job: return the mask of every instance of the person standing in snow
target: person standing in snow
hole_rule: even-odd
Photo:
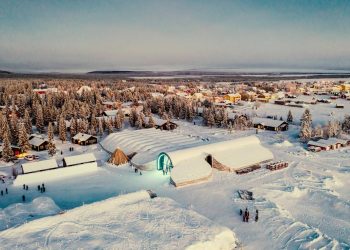
[[[22,201],[25,202],[25,198],[26,199],[24,194],[23,196],[22,194]]]
[[[240,216],[242,216],[243,212],[241,208],[240,211]]]
[[[8,189],[6,187],[5,191],[7,195],[8,193]]]

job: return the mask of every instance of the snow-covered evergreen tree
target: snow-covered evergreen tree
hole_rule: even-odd
[[[215,121],[214,114],[211,112],[209,112],[207,122],[207,127],[208,125],[211,129],[215,124]]]
[[[36,111],[36,127],[37,129],[41,134],[44,130],[44,123],[43,110],[41,106],[42,105],[38,105]]]
[[[67,139],[67,134],[66,123],[63,115],[61,115],[59,119],[58,129],[59,133],[59,139],[63,142],[65,142]]]
[[[52,123],[49,123],[48,130],[48,142],[49,140],[48,149],[48,153],[51,157],[52,156],[56,154],[56,146],[54,140],[54,131]]]
[[[305,142],[309,140],[311,140],[310,139],[312,135],[312,118],[309,109],[306,109],[303,114],[301,120],[301,129],[300,127],[299,137],[301,141]]]
[[[30,134],[32,133],[32,124],[28,109],[26,109],[24,115],[24,121],[27,133]]]
[[[3,142],[2,157],[4,161],[9,161],[11,157],[12,155],[13,157],[13,152],[11,148],[10,137],[10,129],[8,124],[6,124],[5,127],[5,129],[3,133]]]
[[[25,126],[24,122],[20,122],[18,125],[18,129],[19,133],[18,138],[19,140],[18,145],[20,146],[21,150],[21,152],[26,152],[31,149],[31,147],[29,143],[28,136]]]
[[[344,119],[341,126],[343,132],[348,133],[346,134],[350,134],[350,115],[345,115]]]

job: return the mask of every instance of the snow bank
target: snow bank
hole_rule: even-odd
[[[210,220],[194,211],[185,209],[169,198],[160,198],[150,199],[147,191],[140,191],[84,206],[68,211],[64,214],[38,219],[18,227],[9,229],[0,233],[2,248],[7,249],[38,249],[42,248],[53,249],[73,249],[86,248],[95,249],[165,249],[231,249],[235,247],[235,235],[230,229],[216,225]]]
[[[287,140],[284,141],[280,143],[275,143],[274,146],[277,147],[289,147],[293,146],[293,144]]]
[[[31,220],[37,217],[52,215],[59,213],[60,209],[51,198],[47,197],[40,197],[35,199],[29,203],[19,203],[11,205],[4,209],[0,209],[0,230],[3,230],[7,228],[22,224],[29,220]]]

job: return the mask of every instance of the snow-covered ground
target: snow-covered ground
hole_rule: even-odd
[[[16,228],[3,231],[0,235],[2,242],[1,249],[37,249],[41,248],[48,249],[160,249],[164,248],[171,249],[219,249],[226,250],[233,249],[236,245],[236,239],[234,234],[230,229],[219,226],[193,210],[185,209],[169,198],[159,198],[151,199],[147,191],[141,191],[120,196],[74,209],[61,214],[36,220]]]
[[[31,187],[26,191],[8,184],[9,194],[0,197],[0,229],[17,225],[25,221],[36,220],[17,229],[31,231],[30,225],[40,225],[41,217],[54,214],[58,211],[71,209],[86,204],[79,211],[83,211],[87,204],[102,200],[122,194],[140,190],[151,189],[163,199],[169,198],[178,203],[180,207],[195,211],[218,225],[229,228],[234,232],[244,249],[350,249],[350,190],[349,186],[350,164],[350,147],[333,151],[314,153],[306,151],[297,139],[298,127],[292,125],[288,132],[279,133],[264,131],[257,135],[264,146],[271,150],[276,160],[289,161],[289,168],[276,171],[262,169],[243,175],[214,171],[212,179],[207,182],[180,188],[176,188],[169,184],[169,176],[165,176],[159,171],[145,171],[140,175],[135,173],[130,166],[112,167],[104,162],[109,157],[96,145],[88,147],[77,147],[73,154],[85,151],[94,153],[99,160],[100,169],[95,173],[53,182],[45,183],[46,193],[42,194]],[[255,134],[255,130],[237,131],[230,134],[225,130],[215,128],[211,129],[178,120],[180,126],[173,132],[182,134],[208,138],[210,142],[219,141]],[[263,104],[257,111],[269,115],[286,115],[289,108],[272,104]],[[259,209],[259,222],[243,223],[238,211],[247,207],[254,216],[255,209]],[[328,104],[317,104],[311,111],[315,121],[327,122],[329,110],[339,111],[337,109],[317,109],[318,105]],[[242,201],[237,194],[237,189],[247,189],[254,193],[255,201]],[[39,203],[37,199],[44,199],[47,209],[37,209],[29,204]],[[86,237],[87,241],[92,240],[103,244],[101,239],[109,240],[104,232],[99,239]],[[22,193],[26,195],[28,207],[20,206]],[[61,235],[72,226],[67,224],[58,228]],[[304,110],[300,108],[294,108],[293,114],[296,119]],[[2,235],[12,235],[15,229],[9,229],[2,232]],[[89,216],[85,222],[88,226],[97,218]],[[335,115],[342,117],[349,109],[345,108]],[[0,172],[10,173],[9,167],[2,167]],[[167,246],[167,240],[164,240],[162,248],[176,249]],[[12,244],[10,238],[5,238],[4,244]],[[5,185],[0,183],[0,189],[4,190]],[[73,227],[72,234],[79,230]],[[180,239],[177,244],[186,244]],[[85,233],[81,225],[76,226]],[[56,236],[54,240],[55,244],[59,244]],[[64,156],[72,153],[64,151]],[[52,249],[59,245],[50,245]],[[145,231],[146,238],[148,230]]]

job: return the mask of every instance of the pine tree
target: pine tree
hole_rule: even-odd
[[[293,121],[293,116],[291,110],[289,110],[288,113],[287,117],[287,121],[290,125]]]
[[[227,128],[228,126],[228,113],[225,111],[224,111],[221,125],[223,128]]]
[[[77,120],[73,117],[70,122],[70,134],[71,138],[75,136],[76,135],[78,131],[78,127]]]
[[[15,145],[18,143],[18,121],[16,112],[12,112],[10,123],[11,140],[11,142],[14,146]]]
[[[148,122],[148,127],[150,128],[154,128],[155,124],[154,120],[152,116],[150,116]]]
[[[215,124],[215,120],[214,116],[212,112],[211,112],[208,114],[207,127],[208,125],[211,129]]]
[[[348,134],[350,134],[350,117],[349,115],[345,115],[344,119],[342,123],[342,131]]]
[[[24,121],[27,133],[30,134],[32,133],[32,124],[28,109],[26,109],[24,115]]]
[[[48,130],[48,142],[49,140],[48,149],[48,153],[51,157],[52,156],[56,154],[56,146],[54,142],[54,133],[52,123],[49,123]]]
[[[101,137],[103,135],[103,131],[104,132],[102,119],[99,119],[98,133]]]
[[[8,124],[5,125],[5,130],[3,134],[3,144],[2,157],[6,162],[10,160],[11,156],[13,156],[13,152],[11,148],[10,137],[10,129]]]
[[[26,152],[31,149],[28,138],[28,134],[27,134],[24,122],[20,122],[18,128],[19,126],[19,140],[18,145],[20,146],[21,150],[21,152]]]
[[[67,138],[66,129],[66,123],[63,115],[61,115],[59,119],[58,129],[59,131],[59,139],[63,142],[65,142]]]
[[[309,109],[306,109],[304,113],[303,114],[301,121],[301,126],[299,136],[301,141],[305,142],[309,140],[311,138],[312,134],[312,118]]]
[[[36,122],[36,127],[37,129],[41,134],[44,130],[44,124],[43,111],[41,105],[38,105],[37,107]]]
[[[108,133],[109,134],[113,133],[113,123],[111,119],[108,119],[107,125]]]

